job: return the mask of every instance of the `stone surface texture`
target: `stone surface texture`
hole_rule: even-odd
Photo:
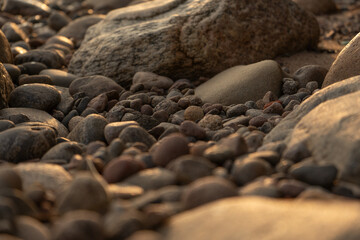
[[[8,104],[8,99],[10,95],[10,93],[14,90],[14,86],[10,76],[9,75],[4,66],[1,62],[0,65],[0,109],[5,108]]]
[[[278,55],[316,46],[319,34],[319,28],[315,18],[292,2],[287,0],[255,1],[208,0],[204,1],[196,0],[158,0],[136,5],[111,11],[104,20],[89,28],[80,48],[74,55],[69,66],[69,71],[78,75],[87,75],[102,74],[115,80],[125,86],[129,86],[134,74],[139,71],[149,71],[173,79],[186,78],[195,79],[200,76],[210,77],[230,67],[241,64],[247,64],[274,57]]]

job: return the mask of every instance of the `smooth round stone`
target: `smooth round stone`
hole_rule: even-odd
[[[11,199],[4,197],[0,197],[0,213],[2,217],[2,220],[0,224],[1,232],[5,233],[14,234],[16,233],[16,226],[15,217],[16,219],[15,207]],[[7,240],[9,238],[6,238],[0,234],[0,239],[5,239]]]
[[[52,80],[49,76],[43,75],[32,75],[28,76],[20,76],[19,81],[19,85],[29,84],[38,83],[42,84],[53,85],[53,81]]]
[[[261,197],[278,198],[282,197],[281,193],[278,189],[274,180],[274,179],[267,177],[261,177],[261,178],[252,182],[251,182],[243,187],[239,190],[239,194],[243,196],[256,196]]]
[[[73,96],[77,93],[84,92],[87,97],[93,98],[102,93],[105,93],[110,91],[115,90],[119,93],[123,91],[123,88],[114,81],[111,79],[107,77],[99,75],[93,75],[95,76],[90,76],[77,78],[70,83],[69,90],[70,94]]]
[[[264,160],[269,163],[273,166],[276,166],[280,161],[280,154],[275,151],[270,150],[264,151],[266,150],[261,151],[257,150],[259,151],[249,154],[248,156],[252,158],[259,158]]]
[[[54,193],[58,193],[66,186],[71,182],[72,178],[70,174],[62,167],[58,165],[54,164],[40,163],[25,163],[21,164],[17,164],[14,168],[19,175],[23,181],[23,188],[25,192],[31,189],[34,184],[39,184],[47,190],[52,191]]]
[[[237,191],[236,186],[231,183],[231,182],[221,178],[215,177],[205,177],[200,179],[199,179],[187,186],[182,197],[182,203],[185,209],[191,209],[207,203],[221,199],[230,197],[237,196]]]
[[[217,167],[205,158],[199,156],[189,155],[185,155],[176,159],[166,166],[168,167],[166,168],[176,173],[178,179],[181,183],[186,184],[187,184],[196,180],[197,179],[208,176],[212,175],[213,170]]]
[[[268,164],[265,160],[258,158],[244,158],[246,159],[236,160],[235,162],[231,172],[231,175],[235,183],[240,186],[244,185],[248,183],[261,176],[268,175],[272,173],[272,169],[269,163]]]
[[[122,140],[126,143],[130,143],[141,142],[145,144],[146,146],[150,148],[155,142],[156,144],[156,139],[151,135],[143,128],[139,126],[135,125],[131,125],[127,127],[120,132],[119,137]]]
[[[68,128],[70,132],[71,131],[76,127],[78,123],[82,121],[85,118],[81,116],[75,116],[71,118],[68,124]]]
[[[152,153],[154,163],[158,165],[159,166],[165,166],[170,162],[176,158],[189,153],[188,141],[187,140],[183,135],[175,133],[161,139],[155,146],[153,150],[154,151],[150,150]]]
[[[282,92],[285,94],[291,95],[296,93],[297,92],[299,87],[299,83],[298,82],[294,80],[289,78],[290,79],[286,79],[282,87]]]
[[[48,127],[16,127],[0,132],[0,153],[1,159],[10,162],[16,163],[28,160],[37,158],[41,158],[43,154],[51,148],[56,142],[56,136],[55,132],[52,128]]]
[[[138,123],[134,121],[123,121],[119,122],[114,122],[110,123],[105,126],[104,133],[106,141],[110,144],[114,139],[118,137],[121,131],[127,127],[133,125],[137,125],[138,127]]]
[[[5,108],[8,106],[8,100],[9,96],[13,90],[14,89],[14,85],[10,77],[5,68],[1,63],[0,65],[0,109]]]
[[[33,61],[29,62],[26,62],[17,66],[20,68],[21,68],[21,70],[22,74],[37,75],[43,70],[48,68],[46,67],[48,66],[40,62]]]
[[[311,156],[311,154],[305,142],[301,141],[285,149],[282,156],[283,158],[291,161],[295,163],[296,163],[302,160]]]
[[[39,49],[35,50],[32,50],[27,52],[23,54],[20,54],[15,57],[15,64],[17,65],[25,63],[34,61],[35,62],[39,62],[45,64],[48,68],[52,68],[59,69],[65,64],[65,61],[64,56],[57,51],[53,50],[44,50]]]
[[[286,179],[279,181],[278,186],[278,188],[279,190],[285,198],[295,198],[309,186],[303,182],[297,180],[291,179]]]
[[[5,165],[1,165],[0,170],[0,189],[7,188],[12,188],[20,190],[22,190],[22,180],[20,176],[13,167]]]
[[[0,132],[1,132],[8,129],[15,127],[15,125],[12,121],[8,120],[0,120]]]
[[[62,214],[76,210],[88,210],[100,213],[101,215],[107,211],[110,200],[106,188],[106,182],[99,176],[94,176],[88,173],[82,173],[77,175],[66,190],[62,193],[58,202],[59,209],[59,213]]]
[[[198,122],[198,124],[200,127],[207,128],[211,130],[218,130],[222,128],[223,127],[222,123],[222,119],[221,117],[217,115],[207,114]]]
[[[106,94],[107,93],[103,93],[90,100],[90,101],[87,106],[87,108],[91,108],[96,110],[99,113],[104,112],[106,110],[108,103],[108,98]]]
[[[6,22],[1,28],[1,29],[5,35],[9,42],[23,41],[27,42],[28,38],[25,32],[15,23],[11,22]]]
[[[272,103],[268,106],[265,108],[263,112],[267,114],[276,114],[280,115],[282,114],[284,110],[282,104],[278,102],[274,102]]]
[[[161,168],[153,168],[149,169],[146,169],[139,172],[122,181],[122,184],[134,185],[142,187],[145,191],[150,190],[154,190],[170,185],[174,185],[177,181],[175,173],[169,170]]]
[[[70,49],[63,45],[59,44],[45,44],[47,45],[43,45],[41,49],[46,50],[57,50],[61,52],[62,54],[66,56],[66,55],[70,55],[71,53],[71,49]]]
[[[260,127],[266,122],[267,122],[267,119],[265,117],[261,116],[257,116],[253,117],[249,122],[250,127],[251,126]]]
[[[173,114],[175,113],[179,110],[178,105],[177,103],[173,101],[168,99],[164,99],[155,106],[154,109],[155,113],[157,111],[165,111],[169,114]]]
[[[248,152],[256,152],[257,150],[257,149],[261,147],[263,143],[263,139],[265,134],[263,132],[259,131],[252,131],[250,134],[245,137],[245,141],[248,148]]]
[[[45,111],[51,111],[56,105],[60,103],[61,99],[61,96],[57,89],[49,85],[44,84],[40,84],[34,83],[36,84],[31,84],[23,85],[18,87],[10,94],[9,103],[9,107],[16,107],[33,108]]]
[[[57,35],[54,36],[50,38],[46,41],[45,45],[48,44],[59,44],[64,46],[70,49],[74,49],[74,43],[68,38],[63,36]]]
[[[13,0],[9,1],[4,1],[4,2],[2,6],[2,11],[16,15],[29,16],[41,15],[41,16],[45,17],[49,16],[51,10],[47,5],[40,1],[36,1],[16,0]]]
[[[82,240],[86,240],[90,239],[95,240],[102,240],[105,238],[104,233],[102,228],[101,217],[98,213],[91,211],[81,210],[73,211],[69,212],[59,219],[55,224],[53,232],[53,238],[51,239],[58,240],[71,239]]]
[[[68,139],[85,144],[87,144],[93,141],[105,141],[104,133],[104,129],[108,122],[105,118],[97,114],[90,114],[77,124],[75,128],[71,131],[67,137]]]
[[[205,129],[201,127],[192,121],[186,120],[180,124],[180,133],[181,133],[187,136],[191,136],[196,138],[197,139],[205,139],[206,137],[206,133]]]
[[[49,76],[52,80],[54,85],[68,88],[74,79],[76,79],[76,76],[70,73],[68,73],[64,71],[56,69],[44,69],[38,74],[42,75],[46,75]]]
[[[82,144],[75,142],[70,141],[68,142],[59,143],[50,149],[43,155],[42,160],[58,159],[62,159],[67,161],[68,162],[71,160],[72,156],[76,154],[80,154],[80,155],[84,152],[85,148],[86,147]]]
[[[3,64],[5,68],[9,74],[13,82],[16,84],[20,75],[21,75],[21,71],[19,67],[15,65],[9,63],[5,63]],[[1,42],[1,36],[0,38],[0,44]],[[0,48],[0,52],[1,54],[1,50]]]
[[[141,163],[141,162],[135,160],[132,156],[128,155],[123,155],[119,157],[111,160],[105,167],[103,172],[103,176],[105,180],[109,183],[115,183],[120,182],[130,176],[138,172],[144,168],[144,167]]]
[[[0,62],[5,63],[13,63],[13,56],[11,50],[10,45],[4,33],[0,29]]]
[[[294,74],[294,79],[299,83],[299,87],[304,88],[302,87],[306,87],[307,83],[313,81],[317,82],[319,87],[320,86],[321,86],[323,82],[328,71],[328,69],[318,65],[307,65],[298,69]]]
[[[155,231],[147,230],[141,230],[136,232],[126,239],[129,240],[161,240],[163,239],[162,235]]]
[[[296,179],[303,182],[313,185],[318,185],[327,188],[333,185],[338,173],[338,172],[337,168],[333,165],[327,165],[319,166],[311,164],[310,164],[305,161],[306,162],[301,162],[293,165],[289,170],[290,175]]]
[[[249,108],[244,104],[237,104],[231,107],[229,107],[229,108],[226,112],[226,116],[229,118],[236,117],[241,115],[245,115],[246,112]]]
[[[47,240],[51,239],[51,235],[49,229],[43,224],[39,221],[34,218],[27,216],[20,216],[16,218],[17,229],[18,228],[17,236],[24,240],[30,240],[34,239],[41,240]]]
[[[135,84],[141,84],[143,85],[145,89],[150,89],[153,87],[159,88],[162,89],[167,89],[175,82],[169,78],[162,76],[149,72],[136,72],[134,76],[132,82],[133,86]]]
[[[48,26],[56,31],[60,31],[59,30],[67,25],[72,21],[71,18],[67,16],[64,12],[60,11],[52,11],[48,19]]]
[[[186,108],[184,114],[184,119],[196,122],[200,120],[204,117],[204,113],[202,108],[198,106],[190,106]]]

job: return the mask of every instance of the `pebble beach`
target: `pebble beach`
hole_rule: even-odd
[[[197,0],[74,0],[3,0],[0,6],[0,240],[163,240],[192,239],[196,240],[241,239],[360,239],[360,231],[356,223],[360,218],[360,137],[358,133],[360,125],[360,4],[355,0],[271,0],[267,1]]]

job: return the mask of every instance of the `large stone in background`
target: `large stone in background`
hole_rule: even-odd
[[[195,95],[201,98],[204,102],[219,103],[226,105],[244,103],[250,100],[255,101],[262,98],[268,91],[272,91],[275,95],[279,96],[281,91],[282,81],[284,74],[277,62],[271,60],[268,60],[244,66],[238,66],[225,70],[199,86],[195,90]]]
[[[0,64],[0,109],[7,107],[10,94],[14,89],[14,86],[10,76],[9,75],[4,66],[1,62]],[[1,45],[1,40],[0,43]],[[0,52],[1,54],[1,50]]]
[[[270,240],[307,239],[317,239],[338,240],[342,239],[351,240],[355,240],[360,238],[360,230],[356,223],[360,220],[360,203],[353,201],[322,201],[310,200],[304,201],[282,200],[278,200],[263,198],[245,197],[221,200],[196,209],[179,214],[169,220],[166,226],[161,229],[164,239],[171,240],[196,239],[197,240],[222,239],[233,240],[251,240],[255,239]]]
[[[309,47],[315,47],[318,41],[319,33],[319,27],[315,18],[289,0],[252,1],[240,0],[156,0],[151,2],[136,5],[111,11],[104,20],[89,28],[80,49],[76,51],[69,65],[69,71],[78,75],[87,75],[102,74],[115,80],[124,86],[129,86],[133,75],[139,71],[148,71],[174,79],[185,78],[195,79],[200,76],[211,77],[220,72],[235,65],[253,63],[261,60],[273,58],[280,54],[297,51]]]
[[[359,52],[360,46],[360,32],[347,44],[339,54],[333,63],[327,74],[323,83],[322,88],[351,77],[356,76],[360,74],[360,56]]]

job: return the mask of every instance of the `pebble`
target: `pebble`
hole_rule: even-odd
[[[13,62],[13,57],[10,46],[9,42],[6,37],[4,33],[0,29],[0,43],[2,47],[0,49],[0,62],[5,63],[3,64],[7,63],[12,64]]]
[[[40,62],[32,61],[28,62],[24,62],[23,64],[18,65],[18,66],[21,70],[21,72],[22,74],[37,75],[43,70],[49,68],[46,65]]]
[[[37,50],[32,50],[22,54],[17,55],[15,58],[15,63],[16,65],[23,64],[29,62],[38,62],[42,63],[48,67],[49,68],[59,69],[65,64],[65,60],[63,55],[59,52],[55,50],[47,50],[35,49]]]
[[[5,63],[3,64],[6,70],[9,74],[13,82],[13,83],[18,84],[18,79],[21,74],[21,71],[19,67],[15,65],[9,63]],[[1,42],[1,38],[0,36],[0,40]]]
[[[180,134],[175,133],[163,138],[158,142],[156,143],[152,149],[150,149],[151,155],[152,153],[154,163],[158,165],[159,166],[165,166],[173,160],[178,157],[189,153],[189,148],[187,139],[182,135]]]
[[[216,166],[210,162],[205,158],[198,156],[188,155],[184,155],[176,159],[169,164],[168,163],[167,169],[168,169],[176,173],[178,179],[180,183],[184,184],[188,184],[200,178],[212,175],[212,171],[214,170]]]
[[[9,120],[0,120],[0,132],[1,132],[8,129],[15,127],[15,126],[14,122],[13,122]]]
[[[285,150],[282,157],[291,161],[295,163],[299,162],[302,160],[311,156],[311,154],[307,147],[305,142],[301,141],[300,141],[297,143],[290,146],[292,147],[285,149]]]
[[[171,87],[174,82],[169,78],[162,76],[149,72],[136,72],[134,76],[132,82],[134,84],[143,84],[144,88],[146,89],[150,89],[153,87],[164,89],[167,89]]]
[[[261,177],[256,180],[248,184],[240,189],[239,194],[242,196],[254,196],[263,197],[274,198],[278,198],[282,197],[281,193],[278,189],[275,182],[272,178],[266,177]]]
[[[120,133],[118,137],[123,141],[126,143],[134,143],[139,142],[143,143],[149,148],[156,143],[156,139],[151,135],[143,128],[137,125],[130,125],[126,127],[125,127]]]
[[[85,147],[83,144],[71,141],[67,142],[59,143],[50,149],[42,156],[42,160],[58,159],[62,159],[67,161],[68,163],[74,155],[83,153],[85,149]]]
[[[33,108],[50,112],[61,100],[61,96],[59,92],[54,87],[44,84],[33,83],[35,84],[28,84],[17,87],[10,95],[9,102],[10,107],[17,107]]]
[[[20,176],[14,168],[9,165],[10,166],[5,166],[7,165],[0,167],[0,189],[7,188],[11,188],[15,189],[22,190],[22,180]]]
[[[72,81],[76,79],[76,76],[74,75],[61,70],[55,69],[45,69],[41,71],[40,70],[39,74],[48,76],[51,78],[54,85],[68,88],[72,82]]]
[[[222,123],[222,119],[221,117],[217,115],[207,114],[198,122],[198,124],[200,127],[207,128],[211,130],[218,130],[222,128],[223,127]]]
[[[261,116],[256,116],[252,118],[251,118],[249,122],[250,127],[251,126],[260,127],[266,122],[267,122],[267,119],[265,117]]]
[[[185,120],[189,120],[195,122],[199,121],[200,120],[204,117],[204,113],[202,108],[198,106],[190,106],[186,108],[184,114],[184,118]]]
[[[184,120],[180,125],[180,133],[181,133],[187,136],[191,136],[196,138],[197,139],[205,139],[206,137],[206,133],[205,129],[201,127],[192,121],[188,120]]]
[[[23,41],[27,42],[28,40],[27,34],[15,23],[11,22],[6,22],[1,28],[1,29],[5,35],[8,41],[11,42]]]
[[[285,198],[295,198],[309,186],[305,183],[294,179],[285,179],[280,181],[279,180],[278,187],[279,190]]]
[[[51,85],[53,85],[53,81],[52,80],[49,76],[43,75],[30,75],[32,76],[21,75],[18,82],[18,85],[30,84],[37,83]]]
[[[187,186],[182,197],[182,203],[185,209],[191,209],[210,202],[225,198],[237,196],[237,190],[235,186],[231,182],[221,178],[215,177],[205,177],[197,180]]]
[[[112,122],[106,125],[104,129],[104,133],[106,141],[110,144],[113,140],[117,138],[122,130],[129,126],[134,126],[134,125],[138,126],[138,123],[134,121],[123,121],[119,122]]]
[[[173,114],[179,110],[178,108],[178,104],[170,100],[166,99],[164,99],[155,106],[154,109],[155,112],[163,110],[162,111],[168,112],[166,113],[170,114]]]
[[[272,103],[263,110],[264,113],[269,114],[276,114],[280,115],[282,114],[284,110],[282,104],[278,102],[274,102]]]
[[[59,30],[67,25],[71,22],[71,18],[67,16],[64,12],[60,11],[52,11],[48,19],[48,26],[56,31],[60,31]]]
[[[42,223],[34,218],[27,216],[20,216],[16,218],[16,224],[18,229],[17,234],[17,236],[24,240],[29,240],[33,239],[42,240],[47,240],[51,239],[51,234],[48,228]]]
[[[109,183],[115,183],[120,182],[130,176],[138,172],[144,168],[144,167],[141,163],[141,162],[135,160],[132,156],[128,155],[123,155],[119,157],[111,160],[105,167],[103,172],[103,176],[105,180]]]

